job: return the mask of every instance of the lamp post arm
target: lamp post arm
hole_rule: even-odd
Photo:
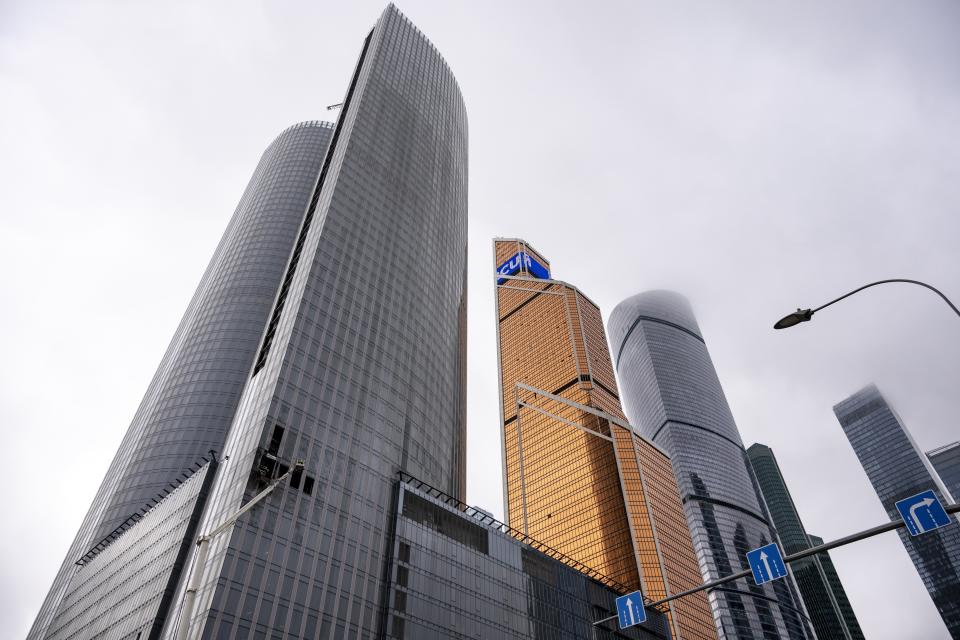
[[[292,476],[295,471],[304,469],[304,460],[297,460],[293,467],[289,468],[285,473],[271,483],[262,491],[209,533],[198,537],[196,541],[197,548],[194,560],[189,571],[176,633],[177,640],[186,640],[190,630],[195,602],[197,593],[201,585],[203,568],[205,567],[210,547],[210,543],[213,539],[231,528],[239,518],[270,494],[282,483]]]
[[[933,291],[944,300],[957,315],[960,316],[960,310],[940,291],[934,287],[924,282],[908,279],[887,279],[868,284],[858,288],[823,305],[811,311],[811,315],[822,309],[834,304],[863,290],[878,285],[888,283],[909,283],[921,286]]]

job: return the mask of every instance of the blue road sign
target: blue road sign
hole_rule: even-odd
[[[772,543],[746,553],[746,556],[757,585],[785,577],[787,572],[780,549],[776,543]]]
[[[616,598],[616,605],[618,616],[619,628],[624,629],[644,622],[646,618],[646,613],[644,608],[642,595],[640,591],[636,591],[627,595]]]
[[[938,499],[933,490],[928,490],[897,502],[895,504],[910,534],[915,536],[951,524],[951,519]]]

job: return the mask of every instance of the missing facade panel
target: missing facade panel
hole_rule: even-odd
[[[268,453],[275,456],[278,455],[281,442],[285,431],[284,428],[279,425],[275,425],[269,445],[267,449]]]

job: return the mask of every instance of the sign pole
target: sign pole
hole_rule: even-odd
[[[893,521],[855,533],[833,541],[792,554],[783,558],[784,563],[790,563],[826,551],[869,538],[890,531],[905,527],[907,523],[903,520]],[[676,599],[691,595],[698,592],[716,587],[741,578],[751,576],[753,572],[750,568],[738,573],[714,580],[692,589],[681,592],[651,603],[647,606],[654,608]],[[960,504],[943,505],[943,510],[950,515],[960,512]],[[597,625],[607,621],[617,619],[617,614],[592,623]]]

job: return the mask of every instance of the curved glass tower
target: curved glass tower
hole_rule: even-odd
[[[393,544],[390,507],[401,469],[450,495],[462,499],[464,463],[467,218],[467,118],[461,93],[450,69],[428,40],[392,5],[385,10],[364,43],[320,175],[227,442],[200,531],[211,531],[299,458],[306,462],[302,478],[282,485],[226,533],[210,543],[209,561],[200,570],[195,613],[179,623],[188,638],[374,638],[379,633]]]
[[[462,95],[447,64],[424,36],[390,4],[365,40],[336,125],[307,122],[285,131],[265,153],[156,374],[29,637],[76,640],[98,635],[134,638],[372,638],[381,630],[386,590],[395,543],[392,533],[398,472],[403,470],[453,497],[464,497],[467,220],[467,121]],[[196,566],[194,539],[212,531],[300,459],[306,465],[209,544],[207,560]],[[187,577],[200,586],[190,608],[182,608]]]
[[[82,555],[164,490],[211,449],[221,451],[253,362],[334,128],[331,123],[307,122],[290,127],[279,135],[265,151],[235,211],[131,423],[32,628],[29,638],[43,637]]]
[[[777,540],[750,469],[743,444],[704,341],[688,302],[680,294],[664,291],[651,291],[628,298],[614,309],[607,324],[624,406],[631,423],[644,435],[670,454],[704,580],[719,578],[749,568],[745,555],[749,550]],[[722,638],[771,638],[796,639],[813,637],[792,583],[783,579],[759,587],[747,578],[710,591],[716,624]]]

